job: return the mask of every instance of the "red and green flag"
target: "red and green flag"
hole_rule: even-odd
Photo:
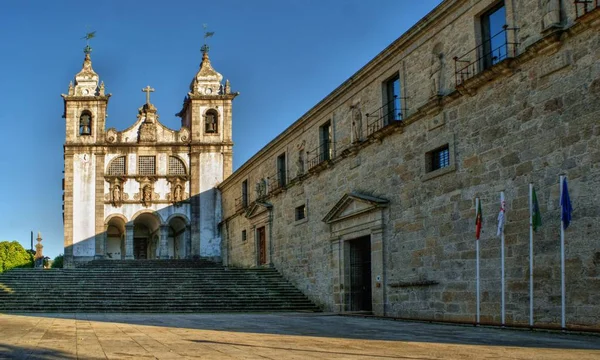
[[[479,240],[480,238],[481,231],[482,225],[482,218],[481,201],[478,201],[478,207],[476,210],[476,240]]]
[[[542,224],[541,214],[535,190],[533,187],[532,192],[532,224],[533,230],[537,232],[537,230]]]

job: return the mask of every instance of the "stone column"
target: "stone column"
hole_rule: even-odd
[[[159,249],[160,259],[167,259],[169,258],[168,251],[168,225],[162,225],[160,226]]]
[[[385,292],[384,294],[385,284],[384,279],[385,277],[383,263],[383,229],[378,227],[371,229],[371,260],[372,306],[373,314],[377,316],[385,316],[384,310],[385,298]]]
[[[183,233],[184,251],[184,258],[188,259],[192,258],[191,249],[191,227],[190,225],[186,225],[184,235]]]
[[[134,259],[133,248],[134,226],[133,224],[126,224],[125,229],[126,229],[125,234],[125,259],[128,260]]]
[[[342,243],[340,238],[334,238],[330,240],[331,242],[331,265],[333,288],[333,310],[336,312],[342,312],[343,310],[344,303],[343,299],[344,293],[342,278],[342,271],[341,266],[342,258]]]

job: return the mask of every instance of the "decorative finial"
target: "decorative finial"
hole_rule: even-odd
[[[96,30],[91,32],[89,32],[81,39],[85,39],[86,41],[86,45],[84,49],[84,53],[87,55],[89,55],[92,51],[92,49],[89,43],[90,40],[95,37]]]
[[[150,104],[150,92],[154,92],[155,90],[148,85],[147,87],[142,89],[142,92],[146,92],[146,104]]]
[[[207,31],[208,26],[206,25],[208,24],[203,24],[204,34],[204,43],[202,47],[201,46],[201,50],[203,54],[207,54],[208,53],[210,48],[209,47],[207,44],[207,38],[213,37],[214,33],[215,32],[211,32]]]

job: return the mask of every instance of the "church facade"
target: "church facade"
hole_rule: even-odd
[[[231,136],[232,102],[237,94],[231,92],[229,82],[223,83],[223,77],[212,68],[208,55],[208,47],[204,48],[200,69],[192,81],[180,113],[181,127],[177,130],[169,129],[160,123],[157,108],[150,102],[150,93],[155,90],[146,86],[146,102],[138,110],[137,120],[127,129],[120,131],[113,128],[106,129],[106,112],[110,96],[92,67],[89,45],[85,50],[84,66],[69,86],[68,93],[63,95],[66,136],[64,147],[64,168],[63,201],[65,266],[71,266],[94,259],[179,259],[199,256],[220,259],[221,253],[221,241],[217,226],[221,218],[221,198],[215,186],[232,173],[232,141]]]
[[[327,312],[372,311],[375,315],[424,320],[548,327],[560,327],[563,308],[568,329],[600,328],[600,136],[600,8],[597,1],[547,0],[538,1],[446,0],[290,126],[219,185],[222,195],[222,254],[225,265],[244,267],[273,266]],[[565,233],[565,297],[561,296],[559,176],[567,177],[573,208],[572,221]],[[533,256],[529,252],[529,186],[536,190],[543,223],[533,234]],[[502,300],[500,236],[496,235],[501,191],[505,196],[505,296]],[[481,202],[483,224],[480,240],[476,241],[476,198]],[[480,304],[477,308],[476,273],[476,245],[480,246]],[[530,278],[534,297],[530,304]]]

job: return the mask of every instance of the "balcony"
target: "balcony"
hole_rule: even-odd
[[[238,212],[239,212],[245,209],[248,205],[247,197],[242,196],[240,197],[235,199],[235,211]]]
[[[327,141],[322,143],[319,147],[307,152],[307,159],[308,169],[312,170],[317,167],[317,166],[326,162],[334,157],[334,143],[331,141]]]
[[[391,100],[382,106],[369,113],[366,114],[367,124],[367,136],[369,136],[385,127],[395,122],[398,122],[402,120],[402,112],[400,108],[400,98],[395,95],[392,100]]]
[[[269,195],[281,191],[286,185],[285,173],[276,173],[276,174],[272,174],[267,177],[268,187],[267,191]]]
[[[592,11],[600,7],[600,0],[574,0],[574,2],[576,13],[576,18],[578,19],[583,16]]]
[[[459,57],[454,57],[455,65],[455,79],[457,87],[476,75],[509,58],[514,58],[517,54],[517,43],[508,39],[516,39],[516,32],[517,28],[509,28],[505,24],[502,30],[488,39],[478,46]]]

